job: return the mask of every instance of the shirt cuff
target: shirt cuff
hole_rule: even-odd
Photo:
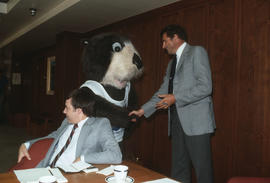
[[[29,142],[25,142],[24,145],[25,145],[27,150],[29,149],[30,145],[30,143]]]
[[[85,159],[83,154],[80,158],[81,161],[85,162]]]

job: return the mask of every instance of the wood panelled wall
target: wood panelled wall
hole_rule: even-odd
[[[212,145],[215,179],[216,183],[225,183],[231,176],[269,176],[270,166],[270,116],[270,0],[184,0],[183,1],[122,21],[82,35],[82,37],[88,37],[99,32],[114,31],[125,34],[132,40],[142,57],[145,69],[143,77],[134,82],[138,94],[139,104],[145,103],[160,86],[169,58],[161,49],[160,32],[161,28],[170,23],[178,23],[185,27],[189,36],[189,43],[195,45],[202,45],[207,49],[211,64],[213,79],[213,94],[215,115],[217,128],[212,140]],[[170,175],[171,144],[167,134],[167,116],[165,111],[157,113],[150,118],[141,120],[132,136],[127,142],[126,146],[136,154],[137,160],[146,166],[165,174]],[[78,35],[66,33],[58,36],[56,47],[57,65],[56,96],[55,94],[56,105],[44,104],[57,112],[62,111],[65,96],[70,90],[79,86],[83,80],[79,62],[81,50]]]
[[[270,47],[270,1],[256,0],[247,1],[242,0],[240,5],[239,30],[238,42],[237,89],[237,102],[235,120],[235,134],[234,138],[236,145],[233,151],[234,159],[233,167],[236,174],[249,174],[253,175],[260,174],[269,176],[270,166],[270,137],[269,132],[270,128],[270,97],[270,74],[269,69],[270,59],[269,55]]]
[[[12,90],[10,98],[11,104],[11,108],[10,113],[26,112],[31,114],[32,118],[47,117],[51,118],[54,122],[61,123],[64,117],[63,112],[65,100],[68,95],[73,89],[78,88],[84,79],[81,72],[81,64],[80,60],[81,58],[82,46],[80,42],[80,34],[67,32],[62,32],[56,36],[56,44],[48,48],[45,48],[29,55],[17,57],[16,56],[13,68],[13,72],[17,72],[22,73],[22,85],[12,85]],[[52,56],[56,56],[56,69],[54,81],[55,81],[55,95],[47,95],[46,92],[47,66],[47,59]]]

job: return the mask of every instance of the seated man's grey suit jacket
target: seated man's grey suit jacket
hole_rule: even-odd
[[[122,162],[122,156],[121,151],[118,144],[114,138],[109,120],[106,118],[99,118],[89,117],[88,119],[82,127],[78,140],[76,148],[76,159],[83,154],[85,162],[96,164],[117,164]],[[57,130],[45,137],[40,138],[29,141],[30,145],[39,140],[46,138],[55,138],[47,153],[45,157],[36,167],[45,167],[49,166],[50,160],[53,154],[56,145],[59,139],[66,130],[69,125],[73,125],[65,119]]]

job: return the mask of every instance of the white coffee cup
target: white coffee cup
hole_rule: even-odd
[[[117,165],[115,166],[114,167],[114,174],[116,182],[117,183],[124,183],[126,182],[126,178],[128,173],[128,167],[124,165]]]
[[[52,176],[43,176],[39,178],[39,183],[57,183],[57,181],[56,177]]]

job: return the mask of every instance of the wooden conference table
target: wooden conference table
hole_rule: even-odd
[[[134,182],[138,183],[141,182],[153,180],[167,177],[163,175],[132,162],[126,162],[126,161],[121,164],[127,165],[129,167],[129,171],[128,176],[130,176],[134,178]],[[94,183],[100,183],[105,182],[105,180],[106,176],[101,174],[91,173],[85,174],[87,173],[81,173],[67,174],[63,173],[64,176],[68,179],[68,183],[85,183],[89,182]],[[0,176],[0,182],[3,183],[19,183],[19,182],[16,176],[13,172],[8,172],[6,173],[1,173]],[[102,169],[109,166],[110,165],[94,165],[100,169]]]

